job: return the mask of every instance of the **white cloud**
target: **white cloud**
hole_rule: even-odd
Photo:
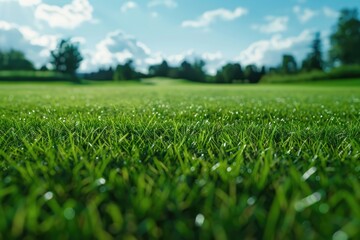
[[[73,29],[79,26],[83,23],[88,21],[92,21],[93,19],[92,15],[93,9],[92,5],[86,0],[73,0],[70,4],[65,5],[61,7],[54,5],[42,4],[38,5],[35,11],[35,16],[36,18],[45,22],[49,24],[49,26],[54,28],[59,27],[57,28]]]
[[[3,21],[0,20],[0,29],[6,31],[14,30],[18,32],[22,35],[22,39],[33,45],[34,45],[49,49],[53,49],[56,47],[57,41],[60,37],[57,35],[42,35],[36,31],[29,27]],[[12,47],[13,47],[14,48],[18,47],[14,43]],[[11,46],[11,41],[9,43]],[[6,36],[3,37],[6,38]]]
[[[13,28],[14,26],[14,24],[4,21],[0,20],[0,29],[3,30],[9,30]]]
[[[281,54],[285,52],[289,52],[299,59],[304,57],[309,50],[309,43],[313,37],[313,35],[310,30],[305,30],[297,36],[285,38],[281,35],[277,34],[273,36],[267,40],[263,40],[252,43],[249,47],[240,53],[240,55],[235,59],[246,65],[250,64],[263,65],[268,65],[272,66],[275,63],[280,62]]]
[[[39,0],[19,0],[19,4],[22,6],[34,6],[38,5],[43,1]]]
[[[262,25],[253,25],[252,28],[263,33],[272,33],[283,32],[287,30],[287,26],[289,18],[285,16],[276,17],[274,16],[268,16],[264,19],[268,22],[266,24]]]
[[[133,1],[129,1],[125,3],[121,6],[121,12],[127,12],[129,10],[134,9],[138,7],[137,3]]]
[[[208,73],[212,75],[215,75],[218,69],[220,69],[226,62],[222,53],[223,52],[218,51],[216,52],[206,52],[201,55],[201,59],[203,59],[206,63],[206,64],[205,68]]]
[[[16,49],[24,52],[28,58],[34,61],[35,65],[39,66],[49,60],[48,59],[50,51],[55,48],[58,40],[60,36],[54,35],[42,35],[36,31],[29,27],[3,21],[0,20],[0,49],[3,50]]]
[[[202,28],[208,26],[212,23],[218,20],[229,21],[235,20],[236,19],[242,16],[247,14],[248,10],[244,8],[239,7],[234,10],[233,11],[222,8],[210,11],[205,12],[196,20],[189,20],[185,21],[182,23],[182,27]]]
[[[313,10],[306,8],[302,8],[299,6],[294,6],[293,11],[294,12],[301,23],[305,23],[307,22],[317,15],[317,12]]]
[[[176,8],[178,5],[176,1],[174,0],[151,0],[148,5],[148,7],[151,7],[164,6],[168,8]]]
[[[148,63],[145,61],[152,61],[147,58],[151,58],[151,50],[143,43],[139,41],[133,37],[119,30],[110,33],[102,40],[97,44],[94,51],[85,51],[87,56],[84,61],[81,69],[86,71],[90,70],[94,70],[99,67],[108,66],[113,66],[117,64],[122,64],[131,59],[135,61],[135,66],[139,69],[143,71],[147,69]]]
[[[323,10],[323,12],[326,17],[333,18],[338,18],[339,16],[339,12],[332,9],[328,7],[324,7]]]
[[[198,59],[203,59],[206,63],[206,70],[212,74],[225,63],[224,58],[221,52],[207,52],[199,54],[192,50],[185,51],[185,52],[173,55],[165,55],[159,52],[153,52],[143,43],[132,36],[125,33],[122,31],[118,30],[108,34],[104,39],[99,42],[93,50],[85,49],[83,52],[85,60],[82,63],[80,70],[84,72],[87,71],[95,71],[100,67],[105,67],[114,66],[118,64],[123,64],[129,60],[133,60],[136,69],[143,72],[147,72],[149,66],[161,63],[164,60],[168,61],[169,65],[176,66],[180,65],[185,60],[192,62]]]
[[[219,51],[215,52],[207,52],[202,54],[202,59],[208,61],[215,61],[223,58],[223,56],[221,52]]]

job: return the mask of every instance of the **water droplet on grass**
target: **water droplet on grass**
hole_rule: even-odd
[[[47,201],[52,199],[53,197],[53,193],[50,191],[46,192],[44,195],[44,199]]]
[[[305,172],[302,176],[302,180],[305,181],[313,175],[317,170],[317,168],[315,167],[311,167],[310,169]]]
[[[205,220],[205,218],[203,214],[199,213],[199,215],[198,213],[195,219],[195,225],[199,227],[201,227],[203,224]]]
[[[212,166],[211,170],[214,171],[220,167],[220,163],[216,163],[216,164]]]
[[[314,204],[320,201],[322,197],[320,193],[318,192],[316,192],[296,202],[294,207],[296,211],[301,212],[299,211],[303,211],[305,208],[309,207]]]
[[[236,184],[239,184],[243,182],[243,178],[239,176],[239,177],[236,178]]]
[[[256,200],[254,197],[250,197],[251,198],[248,198],[247,203],[249,206],[250,204],[250,206],[255,204]]]
[[[106,181],[104,178],[100,178],[96,180],[96,185],[99,185],[97,186],[102,185],[103,185],[107,182]]]

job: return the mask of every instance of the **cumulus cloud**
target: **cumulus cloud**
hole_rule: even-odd
[[[274,16],[267,16],[265,19],[267,23],[263,25],[259,25],[257,24],[252,26],[253,29],[259,31],[263,33],[272,33],[283,32],[287,30],[287,27],[289,18],[285,16],[276,17]]]
[[[178,54],[170,55],[166,55],[159,52],[154,52],[145,44],[134,37],[118,29],[117,31],[111,32],[103,39],[97,43],[94,50],[86,49],[83,52],[85,60],[82,63],[80,71],[94,71],[101,67],[105,67],[114,66],[118,64],[124,64],[127,60],[132,60],[136,69],[142,72],[147,72],[149,66],[152,65],[159,64],[164,60],[168,61],[169,65],[176,66],[180,65],[185,60],[193,63],[195,60],[200,59],[206,61],[206,70],[212,74],[225,63],[224,58],[221,52],[213,52],[197,53],[193,50],[189,50]]]
[[[5,21],[0,21],[0,49],[3,50],[16,49],[24,52],[30,60],[31,59],[38,66],[44,63],[48,60],[47,57],[49,57],[50,50],[55,48],[58,40],[60,36],[54,35],[43,35],[39,33],[31,28],[27,26],[22,26],[14,23],[10,23]]]
[[[231,21],[236,19],[247,14],[248,10],[244,8],[239,7],[234,10],[233,11],[222,8],[209,11],[203,13],[198,19],[194,20],[189,20],[182,22],[182,27],[201,28],[209,26],[210,24],[219,20],[226,21]]]
[[[323,9],[323,13],[326,17],[333,18],[338,18],[339,16],[339,12],[334,10],[329,7],[324,7]]]
[[[142,70],[146,69],[148,65],[147,61],[151,61],[151,52],[149,48],[143,43],[139,41],[132,36],[127,34],[122,31],[118,30],[110,33],[102,40],[96,45],[95,51],[84,51],[88,55],[82,65],[82,70],[92,70],[96,69],[100,66],[113,66],[117,64],[122,64],[131,59],[134,60],[135,65],[138,69]]]
[[[317,12],[313,10],[307,8],[303,8],[299,6],[294,6],[293,11],[294,12],[301,23],[305,23],[307,22],[317,15]]]
[[[148,7],[151,7],[164,6],[168,8],[176,8],[178,5],[176,1],[174,0],[152,0],[148,3]]]
[[[309,44],[313,37],[313,35],[310,30],[305,30],[297,36],[285,38],[279,34],[274,35],[270,39],[258,41],[253,43],[247,48],[243,51],[240,54],[235,60],[239,61],[243,64],[271,65],[275,63],[280,61],[281,53],[285,52],[289,52],[299,59],[304,57],[309,50],[308,48]]]
[[[22,39],[31,44],[35,46],[39,46],[48,49],[54,49],[60,36],[56,35],[51,35],[41,34],[38,32],[29,27],[3,21],[0,20],[0,29],[4,31],[8,31],[12,30],[20,33],[21,35],[21,39]],[[11,42],[9,37],[4,34],[3,39],[9,39],[8,46],[15,48],[17,47],[15,43]],[[7,45],[3,45],[1,46],[5,46]]]
[[[127,1],[129,2],[125,2],[121,7],[121,12],[127,12],[129,10],[134,9],[138,7],[137,3],[133,1]]]
[[[42,3],[43,4],[38,5],[35,11],[35,17],[38,19],[48,23],[50,27],[57,28],[73,29],[79,26],[83,23],[89,21],[93,20],[92,12],[93,14],[93,8],[91,4],[90,4],[88,0],[73,0],[70,4],[65,5],[61,7],[56,5],[50,5]]]

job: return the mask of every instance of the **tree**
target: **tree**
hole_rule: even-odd
[[[315,37],[311,45],[312,51],[313,52],[309,53],[302,63],[302,69],[307,71],[316,70],[323,70],[324,66],[324,63],[322,55],[322,45],[321,41],[320,34],[318,31],[315,35]]]
[[[48,71],[48,69],[46,65],[42,65],[39,70],[42,71]]]
[[[218,70],[215,76],[215,82],[218,83],[226,83],[225,79],[222,68],[221,70]]]
[[[244,78],[244,74],[242,70],[241,65],[238,63],[235,64],[229,63],[224,66],[223,66],[221,70],[217,71],[217,73],[215,77],[215,81],[218,83],[231,83],[235,80],[243,80]]]
[[[258,71],[258,68],[254,65],[253,64],[245,67],[245,78],[251,83],[258,83],[260,80],[262,76],[262,75],[261,71]]]
[[[267,73],[266,67],[264,65],[263,67],[262,65],[261,70],[260,72],[261,76],[265,76]]]
[[[78,69],[83,58],[79,50],[79,49],[78,45],[73,43],[68,39],[64,40],[61,40],[59,44],[55,50],[51,52],[51,58],[50,62],[53,66],[56,71],[68,74],[75,77],[76,71]]]
[[[340,64],[345,65],[356,64],[360,64],[360,21],[358,18],[358,11],[355,9],[343,9],[340,14],[337,24],[330,38],[331,45],[329,54],[332,64]]]
[[[206,75],[204,70],[205,64],[206,63],[202,60],[197,60],[192,64],[190,64],[190,63],[186,61],[182,62],[182,63],[179,69],[179,77],[185,79],[192,81],[199,82],[205,82],[206,80]]]
[[[115,81],[122,80],[133,80],[138,79],[138,75],[133,66],[133,62],[132,60],[128,60],[124,65],[118,64],[120,65],[117,65],[114,75],[114,79]]]
[[[191,80],[199,82],[205,82],[206,80],[206,74],[204,68],[206,64],[205,61],[197,59],[195,61],[193,65],[194,73],[193,79],[189,79]]]
[[[11,50],[7,52],[0,52],[0,70],[35,70],[33,63],[25,57],[24,53],[20,51],[15,50]]]
[[[164,77],[168,77],[170,69],[169,65],[168,64],[164,59],[161,64],[157,65],[154,65],[149,67],[149,75],[153,76]]]
[[[282,72],[286,74],[293,74],[297,72],[297,64],[295,59],[294,56],[288,54],[284,54],[282,60]]]
[[[90,80],[97,80],[104,81],[113,80],[114,78],[114,71],[112,67],[108,67],[110,68],[100,68],[98,71],[89,73],[84,75],[84,78]]]

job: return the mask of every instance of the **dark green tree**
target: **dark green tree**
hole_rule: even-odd
[[[293,74],[297,72],[298,71],[297,67],[297,63],[294,57],[294,56],[288,54],[284,54],[282,58],[282,62],[281,69],[282,67],[282,72],[286,74]]]
[[[190,80],[191,76],[193,71],[192,66],[190,63],[185,60],[185,61],[182,62],[179,68],[179,74],[180,78],[181,78],[185,79]]]
[[[168,64],[164,59],[161,64],[157,65],[150,66],[149,69],[149,75],[155,77],[168,77],[169,75],[170,68]]]
[[[244,74],[240,64],[238,63],[235,64],[229,63],[224,66],[223,66],[221,70],[217,71],[217,73],[215,77],[215,81],[218,83],[231,83],[235,80],[244,80]]]
[[[215,82],[218,83],[226,83],[223,72],[222,68],[221,70],[218,70],[215,76]]]
[[[133,60],[128,60],[124,65],[118,64],[120,65],[117,65],[114,75],[114,79],[115,81],[122,80],[134,80],[138,79],[138,74],[135,70],[134,66],[133,65]]]
[[[357,9],[343,9],[340,14],[337,24],[330,38],[331,45],[329,54],[332,65],[337,64],[347,65],[354,64],[360,64],[360,21],[358,17],[358,13]]]
[[[103,67],[98,70],[98,71],[85,74],[84,77],[84,78],[89,80],[106,81],[113,80],[114,78],[114,71],[112,67],[106,68]]]
[[[11,50],[7,52],[1,52],[0,50],[0,70],[35,70],[34,66],[32,62],[26,58],[24,53],[20,51],[15,50]]]
[[[71,42],[69,38],[65,40],[61,40],[59,44],[55,50],[51,52],[51,58],[50,62],[53,66],[56,71],[68,74],[75,77],[76,71],[78,69],[83,58],[79,50],[79,48],[77,44]]]
[[[193,81],[201,82],[205,82],[206,80],[206,74],[204,69],[206,64],[205,61],[197,59],[194,63],[193,65],[194,71]]]
[[[261,71],[259,71],[256,65],[255,65],[252,64],[245,67],[245,72],[244,70],[245,77],[249,82],[250,83],[258,83],[260,80],[262,76]]]
[[[262,77],[263,76],[267,74],[267,71],[265,66],[262,66],[260,73]]]
[[[324,66],[324,63],[322,55],[322,44],[320,34],[318,31],[315,35],[315,37],[311,45],[311,48],[312,50],[303,61],[302,64],[302,69],[306,71],[317,70],[323,70]]]
[[[192,81],[199,82],[205,82],[206,80],[206,74],[204,69],[205,65],[205,62],[202,60],[194,60],[196,61],[192,64],[186,61],[182,62],[182,63],[179,69],[179,77],[185,79]]]
[[[49,70],[47,66],[46,65],[42,65],[39,70],[42,71],[48,71]]]

